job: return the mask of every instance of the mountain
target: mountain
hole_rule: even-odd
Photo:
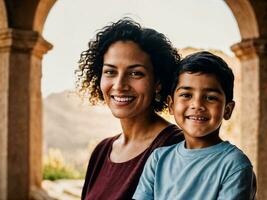
[[[108,108],[104,105],[94,106],[90,106],[88,102],[82,100],[77,93],[70,91],[63,91],[65,92],[51,94],[47,98],[43,99],[43,128],[45,152],[50,148],[59,148],[64,156],[70,157],[71,153],[84,151],[94,145],[104,138],[120,133],[120,129],[119,120],[113,117]]]

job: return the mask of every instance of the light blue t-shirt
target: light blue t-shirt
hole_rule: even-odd
[[[216,145],[210,147],[199,149],[185,149],[185,142],[183,142],[167,147],[157,148],[148,159],[133,198],[139,200],[148,200],[152,199],[157,200],[239,200],[245,200],[254,199],[256,189],[255,178],[251,164],[248,158],[235,146],[227,142],[222,142]]]

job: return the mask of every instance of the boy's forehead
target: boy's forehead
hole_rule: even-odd
[[[188,72],[184,72],[180,74],[178,80],[177,87],[182,86],[184,86],[196,88],[216,88],[222,90],[222,87],[220,82],[218,78],[215,74],[198,72],[194,73]]]
[[[204,78],[204,79],[206,78],[211,79],[215,81],[219,82],[218,78],[215,74],[211,73],[197,72],[181,72],[183,73],[179,74],[179,80],[183,80],[196,79],[196,77],[201,78],[199,79]]]

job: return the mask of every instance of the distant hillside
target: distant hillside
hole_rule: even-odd
[[[92,142],[93,139],[98,141],[106,137],[119,133],[120,131],[119,121],[113,117],[109,110],[103,106],[89,106],[88,102],[83,102],[77,94],[73,92],[69,91],[64,91],[64,92],[52,94],[43,100],[43,124],[45,147],[48,148],[59,148],[65,152],[73,152],[74,150],[87,148],[88,144]]]

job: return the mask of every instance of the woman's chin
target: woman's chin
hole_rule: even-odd
[[[113,116],[116,118],[120,119],[129,118],[130,115],[128,114],[130,113],[122,112],[111,111]]]

